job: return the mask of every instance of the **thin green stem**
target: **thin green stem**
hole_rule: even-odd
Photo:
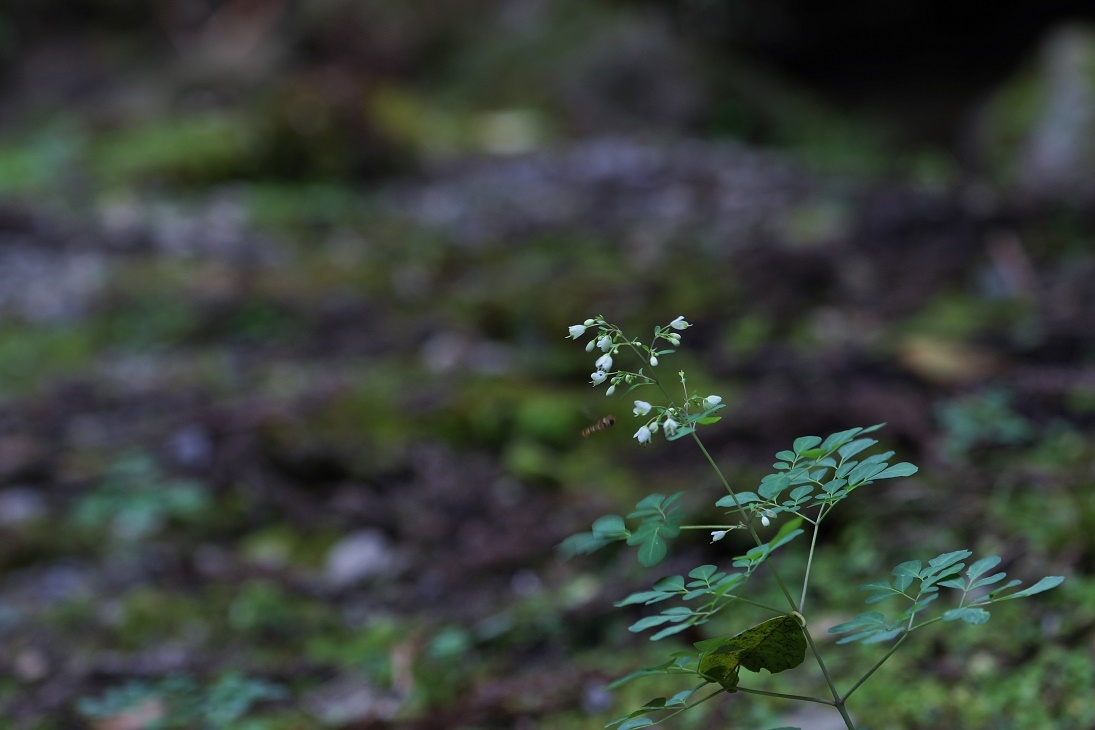
[[[725,530],[740,529],[740,526],[734,525],[681,525],[678,529],[685,530]]]
[[[695,432],[691,432],[691,436],[716,474],[721,483],[732,498],[738,511],[745,519],[744,525],[758,546],[764,545],[763,541],[752,525],[752,518],[745,513],[734,491],[718,466]],[[767,565],[774,579],[793,610],[797,610],[797,605],[775,567],[768,561]]]
[[[778,615],[785,615],[784,612],[777,608],[739,596],[731,594],[725,597],[733,600],[766,610],[771,613]],[[722,606],[718,608],[721,610]]]
[[[650,726],[657,725],[705,702],[727,691],[721,687],[720,689],[704,697],[689,705],[682,707],[671,713],[654,721]]]
[[[807,562],[805,569],[801,595],[798,607],[799,614],[803,612],[811,573],[812,562],[814,555],[816,546],[816,542],[819,530],[820,513],[818,523],[814,524],[811,536],[811,539]]]
[[[822,698],[765,691],[738,686],[735,690],[746,693],[761,695],[779,698],[836,706],[836,702]]]
[[[811,633],[805,624],[802,629],[804,635],[834,699],[834,705],[840,713],[846,724],[848,730],[855,730],[854,724],[844,705],[844,701],[841,697],[816,645]]]
[[[907,633],[902,636],[880,660],[869,670],[840,698],[841,702],[846,702],[848,698],[894,654],[900,645],[904,642],[908,635]]]

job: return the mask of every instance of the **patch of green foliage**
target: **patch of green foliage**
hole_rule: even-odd
[[[155,681],[134,680],[109,690],[100,697],[80,699],[76,708],[82,716],[90,720],[105,720],[129,713],[139,713],[149,721],[140,726],[149,730],[217,730],[228,727],[242,727],[241,723],[262,703],[285,698],[288,692],[280,685],[246,676],[237,672],[227,672],[207,684],[185,675],[171,676]],[[262,727],[252,724],[247,727]]]
[[[978,393],[942,404],[937,411],[943,431],[944,452],[950,460],[960,463],[966,461],[975,448],[989,446],[1013,447],[1028,441],[1034,436],[1035,430],[1029,422],[1011,408],[1011,396],[1007,391],[997,388],[984,390]]]
[[[130,452],[110,466],[98,486],[79,500],[73,507],[70,519],[75,526],[89,530],[107,530],[113,537],[125,541],[139,541],[159,533],[170,521],[197,522],[213,504],[205,486],[194,481],[166,478],[152,457],[141,452]]]
[[[0,325],[0,394],[7,395],[27,394],[52,379],[72,374],[89,365],[96,357],[95,338],[86,328],[72,324],[39,324],[10,322]]]

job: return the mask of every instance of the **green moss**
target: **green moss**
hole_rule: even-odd
[[[935,296],[920,309],[896,327],[890,329],[891,334],[918,335],[928,335],[946,338],[967,339],[993,331],[1009,332],[1029,312],[1029,304],[1016,299],[1001,300],[973,296],[964,292],[951,292]]]
[[[304,533],[299,528],[287,523],[272,523],[248,534],[241,539],[239,546],[242,558],[257,565],[274,566],[283,568],[316,569],[321,566],[329,550],[339,538],[339,534],[333,531],[324,531]]]
[[[392,680],[392,653],[400,643],[413,636],[417,631],[413,621],[401,620],[391,616],[377,616],[364,625],[349,632],[341,631],[313,634],[306,640],[305,654],[311,661],[359,671],[378,684],[389,684]]]
[[[110,645],[125,651],[137,651],[147,647],[170,641],[176,641],[185,636],[198,637],[207,636],[220,618],[220,612],[217,607],[197,595],[147,586],[142,586],[134,589],[121,597],[119,616]]]
[[[49,324],[8,323],[0,325],[0,394],[7,395],[24,394],[31,392],[56,379],[74,373],[94,362],[96,352],[94,336],[86,328],[72,324]]]
[[[222,112],[151,119],[100,136],[90,148],[90,162],[95,175],[109,186],[129,185],[143,181],[158,180],[188,184],[217,182],[238,177],[248,172],[251,165],[255,140],[252,126],[246,117]]]

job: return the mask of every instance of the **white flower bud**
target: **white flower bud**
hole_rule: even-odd
[[[679,335],[675,333],[671,333],[663,336],[666,341],[675,346],[679,346],[681,341]]]
[[[600,370],[607,371],[612,368],[613,360],[610,354],[604,354],[596,361],[595,366]]]
[[[709,409],[722,402],[722,397],[717,395],[709,395],[703,399],[703,404],[705,409]]]
[[[720,540],[724,538],[729,531],[730,530],[718,530],[710,532],[712,537],[711,542],[713,543]]]
[[[574,325],[569,327],[569,335],[572,339],[576,339],[582,335],[586,330],[586,325]]]
[[[616,385],[614,384],[610,385],[605,394],[607,396],[612,396],[614,393],[616,389]]]
[[[645,426],[641,426],[633,436],[633,438],[637,439],[640,445],[650,442],[652,435],[651,430]]]
[[[650,358],[649,362],[652,367],[656,367],[658,364],[658,359],[656,356],[652,355]]]
[[[761,523],[764,527],[768,527],[770,524],[770,520],[766,513],[765,514],[761,516]]]
[[[636,400],[634,402],[635,407],[633,410],[634,416],[641,416],[646,415],[650,412],[652,405],[646,401]]]
[[[609,336],[605,335],[600,338],[595,344],[604,352],[608,352],[611,347],[612,342]]]
[[[600,370],[597,370],[591,374],[591,381],[594,386],[598,385],[605,381],[607,377],[606,373]]]
[[[686,321],[683,316],[679,316],[669,323],[669,326],[675,329],[680,330],[686,329],[688,327],[692,325]]]
[[[592,340],[586,345],[585,350],[587,352],[592,352],[596,345],[597,344],[595,340]]]
[[[589,318],[591,319],[586,319],[583,324],[587,327],[595,325],[597,320],[593,318]]]

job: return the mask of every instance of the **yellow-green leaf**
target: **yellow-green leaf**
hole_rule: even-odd
[[[702,658],[699,669],[701,674],[717,682],[732,692],[738,684],[738,671],[742,667],[755,672],[765,669],[774,674],[797,666],[805,660],[806,643],[800,624],[795,617],[787,615],[765,621],[730,638]]]

